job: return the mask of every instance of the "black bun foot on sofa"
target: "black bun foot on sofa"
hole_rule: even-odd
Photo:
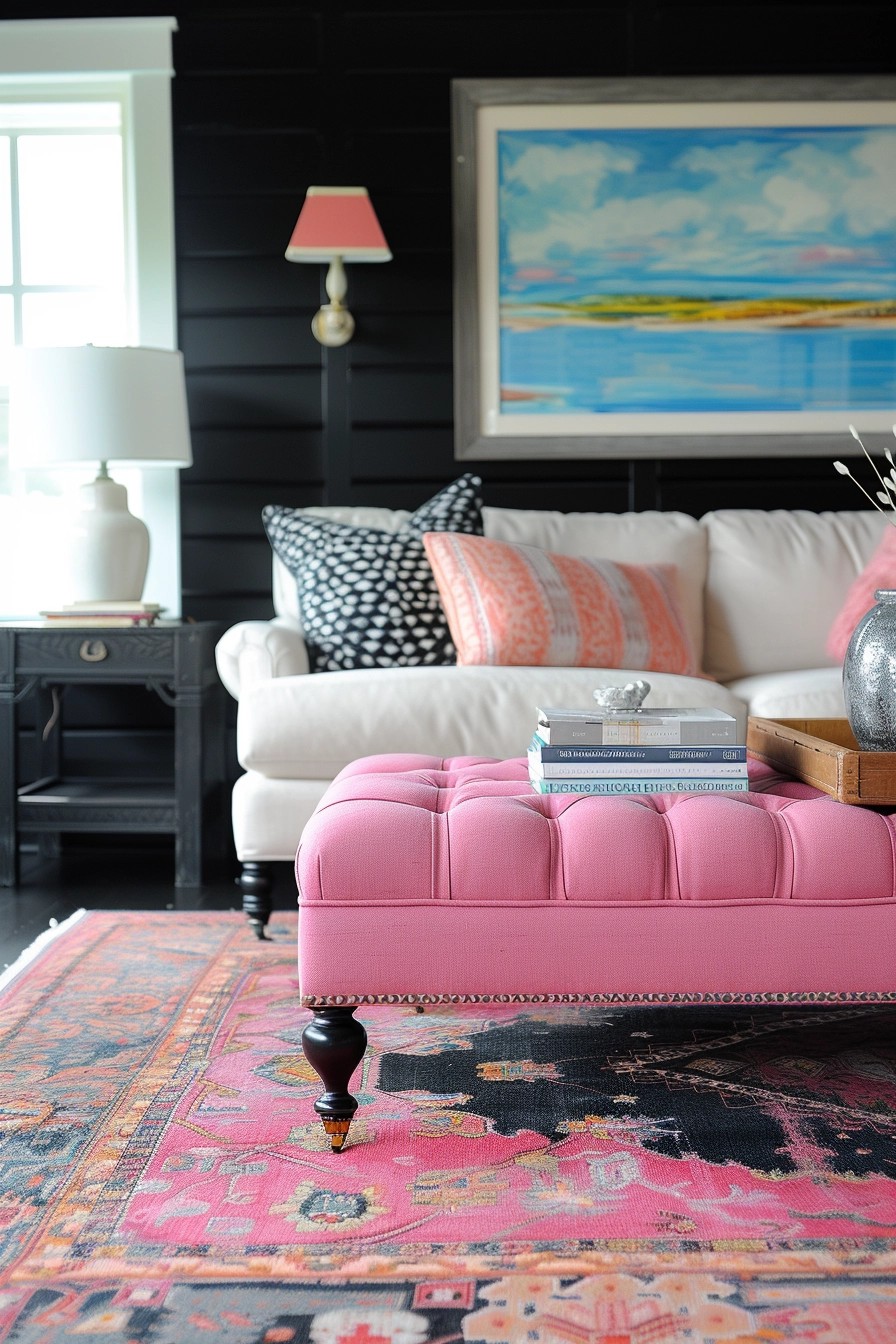
[[[351,1123],[359,1103],[347,1090],[352,1075],[363,1057],[368,1038],[363,1025],[354,1018],[355,1007],[328,1007],[313,1010],[315,1016],[302,1033],[302,1043],[305,1057],[318,1074],[326,1090],[313,1106],[321,1119],[333,1152],[340,1152],[344,1148]]]
[[[268,862],[243,862],[241,869],[241,873],[236,882],[242,893],[242,907],[258,939],[263,940],[267,938],[265,932],[273,907],[273,864]]]

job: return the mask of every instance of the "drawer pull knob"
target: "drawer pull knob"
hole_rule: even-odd
[[[100,662],[107,658],[108,654],[108,649],[104,642],[100,640],[84,640],[81,644],[79,650],[79,657],[86,662]]]

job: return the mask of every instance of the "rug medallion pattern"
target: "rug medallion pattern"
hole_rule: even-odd
[[[414,1344],[418,1341],[558,1344],[879,1343],[896,1338],[896,1013],[891,1005],[620,1007],[501,1004],[361,1009],[371,1043],[353,1088],[362,1105],[343,1154],[330,1153],[310,1104],[321,1089],[298,1044],[308,1013],[297,1005],[294,917],[277,917],[274,942],[259,945],[238,915],[93,913],[52,942],[0,997],[0,1339],[49,1344],[76,1336],[170,1344],[197,1338],[240,1344]]]

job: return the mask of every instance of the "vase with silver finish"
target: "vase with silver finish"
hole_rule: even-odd
[[[863,616],[854,631],[847,649],[843,666],[843,690],[848,721],[860,748],[864,750],[896,751],[896,590],[882,589],[875,592],[875,606]]]

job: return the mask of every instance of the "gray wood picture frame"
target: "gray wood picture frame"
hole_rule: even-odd
[[[632,78],[543,80],[509,79],[458,79],[451,82],[451,118],[453,169],[453,325],[455,457],[459,460],[476,459],[615,458],[785,456],[847,456],[862,451],[846,432],[672,433],[662,431],[663,414],[657,414],[657,433],[496,434],[484,432],[483,339],[481,308],[482,263],[477,194],[480,149],[477,113],[483,108],[551,105],[555,104],[788,102],[891,102],[896,101],[896,78],[889,76],[772,77]],[[875,433],[862,435],[871,444]]]

